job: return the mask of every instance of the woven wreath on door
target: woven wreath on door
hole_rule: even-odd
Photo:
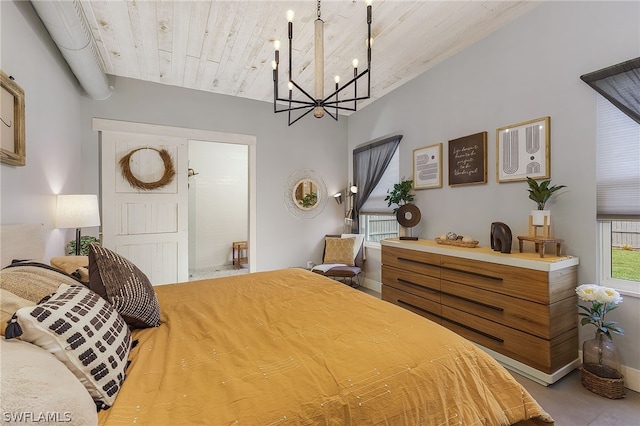
[[[150,147],[141,147],[131,151],[119,161],[121,172],[123,177],[132,187],[144,190],[153,190],[164,187],[172,182],[176,173],[171,156],[166,149],[158,149]],[[163,163],[163,174],[161,178],[155,181],[147,182],[138,179],[131,170],[130,163],[133,154],[141,150],[153,150],[158,153]]]

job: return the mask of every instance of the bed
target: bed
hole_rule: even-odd
[[[550,425],[554,421],[509,373],[488,355],[460,336],[426,319],[338,282],[303,269],[289,269],[153,287],[159,309],[159,325],[132,329],[128,338],[126,374],[109,408],[98,411],[96,421],[100,425],[138,424],[147,425],[203,424],[222,425]],[[61,288],[76,287],[67,281]],[[90,269],[90,277],[100,273]]]

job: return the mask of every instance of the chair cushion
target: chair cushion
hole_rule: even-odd
[[[349,266],[354,266],[355,257],[353,254],[354,250],[355,238],[353,237],[346,238],[332,237],[325,237],[325,253],[323,261],[323,264],[343,264]]]
[[[325,276],[330,277],[354,277],[361,273],[361,268],[354,266],[336,266],[321,274]]]

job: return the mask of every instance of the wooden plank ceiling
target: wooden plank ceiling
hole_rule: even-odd
[[[273,41],[277,39],[282,42],[281,54],[280,89],[285,94],[288,50],[286,10],[295,10],[293,50],[293,77],[308,93],[313,93],[313,23],[317,16],[317,1],[252,0],[248,1],[215,1],[81,0],[80,2],[107,74],[270,102],[274,99],[271,62],[274,57]],[[368,102],[375,100],[535,7],[539,2],[523,1],[424,1],[373,0],[372,98]],[[334,86],[333,78],[337,73],[344,81],[352,74],[351,61],[355,58],[366,64],[366,6],[362,0],[326,0],[321,3],[321,16],[325,24],[325,91]]]

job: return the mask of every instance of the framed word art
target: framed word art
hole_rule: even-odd
[[[487,157],[486,153],[487,137],[487,132],[485,131],[449,141],[449,186],[483,183],[487,183]]]
[[[529,177],[535,179],[544,179],[550,177],[550,117],[544,117],[500,128],[496,132],[496,146],[497,182],[521,181]]]
[[[15,81],[0,70],[0,159],[2,162],[16,166],[24,166],[26,162],[25,129],[25,107],[24,92],[15,82]]]
[[[442,143],[436,144],[413,150],[413,189],[423,189],[438,188],[442,187]]]

